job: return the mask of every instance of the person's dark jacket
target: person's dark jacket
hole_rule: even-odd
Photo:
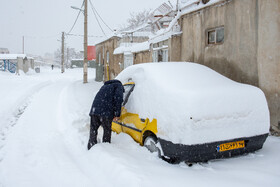
[[[93,102],[89,116],[93,116],[91,115],[96,115],[112,119],[115,117],[120,117],[121,112],[121,108],[123,100],[123,95],[124,89],[122,83],[118,80],[109,80],[108,82],[107,80],[96,95]]]

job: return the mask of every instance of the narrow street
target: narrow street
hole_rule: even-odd
[[[6,83],[6,89],[0,94],[11,96],[15,99],[9,101],[9,97],[1,101],[1,114],[0,178],[0,186],[55,186],[160,186],[185,186],[189,184],[193,186],[203,186],[210,185],[223,186],[229,182],[231,186],[243,185],[250,186],[274,186],[280,182],[279,161],[280,139],[275,137],[268,137],[263,149],[255,153],[240,157],[223,160],[217,160],[199,164],[189,167],[184,163],[173,165],[164,162],[136,143],[126,134],[112,134],[112,144],[97,144],[89,152],[86,148],[88,138],[89,124],[88,114],[94,95],[103,84],[94,81],[95,72],[91,69],[89,73],[89,84],[82,84],[81,69],[69,69],[62,75],[57,68],[53,71],[44,68],[40,75],[36,74],[25,75],[16,77],[13,75],[1,73],[1,85]],[[102,134],[102,129],[100,129],[99,138]],[[26,85],[21,89],[20,84]]]

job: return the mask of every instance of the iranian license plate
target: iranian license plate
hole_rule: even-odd
[[[236,149],[243,148],[245,147],[245,143],[244,140],[240,141],[232,142],[221,144],[218,146],[217,147],[217,151],[220,152],[232,150]]]

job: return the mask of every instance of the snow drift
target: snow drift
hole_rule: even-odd
[[[243,137],[249,137],[268,133],[269,129],[269,113],[267,103],[264,94],[259,88],[252,86],[235,82],[204,66],[194,63],[168,62],[170,63],[153,63],[136,65],[129,67],[120,73],[116,78],[120,80],[124,83],[132,79],[136,85],[125,107],[129,112],[139,114],[141,118],[157,119],[158,137],[177,143],[188,144],[198,144],[226,140]]]

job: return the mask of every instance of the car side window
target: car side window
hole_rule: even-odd
[[[122,103],[123,107],[127,102],[129,97],[135,86],[136,85],[132,83],[130,84],[125,84],[124,87],[123,101],[123,105]]]

